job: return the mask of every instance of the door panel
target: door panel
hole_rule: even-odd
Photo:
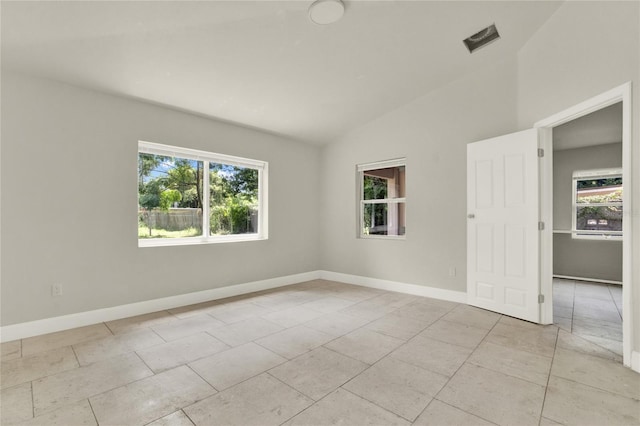
[[[507,225],[505,235],[505,276],[510,277],[525,277],[526,253],[523,248],[527,246],[526,237],[526,231],[523,226]]]
[[[540,322],[538,299],[539,289],[539,244],[538,225],[539,211],[538,133],[537,128],[469,144],[467,148],[467,201],[469,217],[467,227],[468,276],[467,281],[468,304],[534,322]]]
[[[494,264],[493,251],[494,241],[493,243],[494,227],[490,224],[479,224],[475,230],[476,234],[477,268],[476,266],[478,272],[492,273]]]

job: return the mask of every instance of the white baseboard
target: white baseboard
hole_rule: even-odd
[[[303,273],[229,286],[134,303],[44,319],[0,327],[0,341],[4,342],[100,323],[179,307],[258,291],[280,287],[316,279],[320,277],[319,270]]]
[[[330,280],[355,285],[434,298],[460,303],[466,303],[466,292],[455,291],[419,285],[327,271],[319,270],[309,272],[240,284],[146,301],[44,319],[0,327],[0,342],[4,342],[110,321],[179,307],[264,290],[270,289],[317,279]],[[630,367],[635,371],[640,373],[640,352],[632,351]]]
[[[106,308],[38,320],[0,327],[0,341],[4,342],[115,320],[179,307],[289,285],[317,279],[323,279],[385,290],[441,299],[461,303],[466,303],[466,293],[418,285],[327,271],[313,271],[305,273],[297,274],[196,292]]]
[[[320,274],[320,279],[335,281],[390,291],[398,292],[444,300],[460,303],[466,303],[467,299],[466,292],[455,291],[426,286],[372,278],[328,271],[318,271]]]
[[[622,281],[617,281],[601,279],[596,279],[592,278],[582,277],[563,275],[558,275],[554,274],[552,278],[557,278],[571,280],[575,280],[589,282],[618,285],[622,286]]]

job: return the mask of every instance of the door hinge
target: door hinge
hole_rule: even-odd
[[[538,297],[538,303],[540,304],[544,303],[545,298],[543,294],[539,294]]]
[[[540,221],[538,223],[538,230],[541,231],[545,229],[545,225],[544,222]]]
[[[544,149],[540,148],[538,148],[537,153],[538,157],[542,158],[543,156],[544,158]]]

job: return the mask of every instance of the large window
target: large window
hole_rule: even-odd
[[[138,246],[178,245],[267,239],[266,183],[268,166],[265,162],[146,142],[139,142],[138,157]]]
[[[573,173],[573,228],[576,232],[572,234],[574,238],[591,239],[622,239],[623,197],[622,171],[618,169],[603,169],[601,170],[577,171]]]
[[[360,199],[359,206],[359,237],[364,238],[404,238],[406,230],[405,213],[406,208],[405,187],[405,159],[399,159],[361,165],[357,166]]]

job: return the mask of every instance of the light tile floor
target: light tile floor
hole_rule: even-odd
[[[611,285],[563,279],[553,278],[553,296],[554,322],[559,328],[605,348],[617,355],[622,362],[622,287],[618,285]]]
[[[319,280],[263,292],[105,323],[2,344],[1,387],[1,425],[55,425],[322,425],[326,424],[433,425],[551,425],[556,424],[601,425],[640,424],[640,376],[620,364],[615,353],[556,326],[539,326],[461,304]],[[606,294],[600,290],[560,284],[556,303],[573,299],[572,329],[576,328],[582,318],[576,307]]]

